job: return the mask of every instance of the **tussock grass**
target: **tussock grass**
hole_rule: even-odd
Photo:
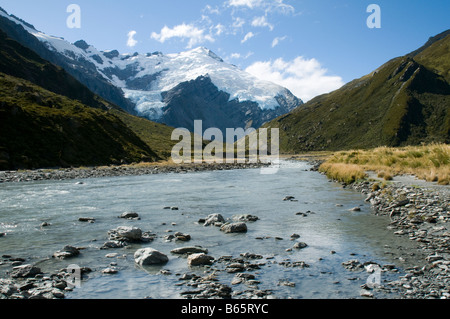
[[[369,150],[355,150],[338,152],[329,157],[323,166],[322,171],[329,172],[334,163],[335,170],[348,171],[348,174],[352,175],[351,171],[357,168],[364,171],[374,171],[378,177],[390,180],[397,175],[410,174],[424,180],[444,185],[450,185],[450,145],[446,144],[431,144],[429,145],[401,147],[397,148],[381,147]],[[336,166],[336,164],[344,164],[348,166]],[[345,177],[342,179],[349,179]]]
[[[325,173],[328,178],[342,182],[348,184],[350,184],[358,180],[363,179],[367,176],[363,168],[356,164],[336,163],[326,162],[320,166],[319,171]]]

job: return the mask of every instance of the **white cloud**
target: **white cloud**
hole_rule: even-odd
[[[213,8],[211,5],[206,5],[206,7],[204,9],[205,12],[212,14],[220,14],[220,12],[217,6]]]
[[[246,42],[250,39],[254,37],[256,35],[252,32],[248,32],[241,41],[241,43],[245,43]]]
[[[273,48],[278,45],[281,41],[284,41],[287,37],[288,36],[284,36],[282,37],[278,37],[274,38],[274,40],[272,42],[272,48]]]
[[[134,35],[135,36],[137,32],[133,30],[128,33],[128,35],[127,46],[130,47],[134,47],[138,42],[138,41],[134,39]]]
[[[252,9],[256,7],[258,7],[262,5],[264,1],[262,0],[229,0],[228,3],[229,6],[237,7],[244,6],[248,7]]]
[[[256,62],[247,67],[246,71],[261,79],[271,81],[289,89],[292,93],[306,102],[321,94],[328,93],[341,87],[345,84],[341,77],[327,74],[328,70],[322,67],[320,63],[315,59],[306,59],[300,56],[291,61],[285,61],[281,58],[274,61]]]
[[[232,23],[233,28],[237,29],[242,28],[245,23],[245,20],[243,18],[237,17],[235,18],[233,18],[233,25]]]
[[[243,55],[239,53],[232,53],[229,58],[232,59],[247,59],[253,55],[255,53],[250,51],[251,52],[249,52],[245,55]]]
[[[272,31],[274,28],[274,26],[268,22],[265,16],[260,16],[262,17],[255,17],[252,22],[251,25],[255,27],[267,27]]]
[[[220,24],[217,24],[214,28],[214,30],[217,32],[215,33],[218,37],[219,36],[223,33],[225,32],[226,28],[225,26],[219,23]]]
[[[284,14],[291,14],[295,13],[295,8],[292,6],[284,3],[283,0],[228,0],[225,4],[231,7],[239,8],[240,7],[246,7],[251,9],[255,9],[257,8],[262,9],[266,11],[266,13],[271,12],[276,12]]]
[[[184,24],[184,23],[171,28],[166,26],[161,29],[160,33],[152,32],[151,38],[163,43],[168,40],[172,38],[180,38],[189,40],[187,48],[192,48],[192,47],[205,42],[213,42],[216,40],[210,34],[206,34],[204,29],[200,29],[192,24]]]

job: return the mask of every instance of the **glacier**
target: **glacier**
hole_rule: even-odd
[[[151,108],[163,107],[161,93],[169,91],[181,83],[196,79],[202,76],[208,76],[219,90],[228,93],[231,100],[236,99],[240,101],[253,101],[258,103],[261,109],[274,109],[279,106],[275,97],[284,94],[285,88],[270,82],[261,80],[231,64],[226,63],[211,51],[203,47],[199,47],[192,50],[175,54],[138,54],[130,57],[123,54],[110,60],[119,70],[125,70],[131,66],[135,70],[135,74],[130,78],[133,80],[157,74],[151,84],[150,88],[146,90],[133,90],[128,88],[125,82],[110,78],[115,84],[123,89],[125,96],[133,101],[137,105],[137,109],[140,113],[146,110],[146,105]],[[106,64],[100,69],[110,69],[111,65]]]
[[[83,65],[88,65],[109,83],[122,90],[124,96],[132,102],[138,115],[157,121],[163,114],[164,105],[162,94],[171,90],[180,84],[203,77],[209,77],[211,81],[219,90],[229,94],[229,100],[256,102],[261,110],[266,111],[274,110],[280,107],[279,98],[283,97],[286,101],[292,101],[292,94],[285,88],[271,82],[262,80],[240,69],[236,66],[225,62],[217,55],[206,47],[200,47],[184,52],[168,54],[157,52],[144,54],[136,53],[132,54],[128,53],[122,54],[115,50],[111,51],[101,51],[81,40],[74,43],[69,42],[62,38],[48,35],[37,30],[32,26],[19,19],[0,10],[0,14],[20,25],[29,33],[33,35],[50,50],[62,55],[76,68],[81,61]]]

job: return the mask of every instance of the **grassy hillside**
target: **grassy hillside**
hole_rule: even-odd
[[[131,115],[122,110],[110,109],[108,112],[118,118],[158,155],[162,159],[168,159],[171,155],[171,151],[174,145],[180,141],[171,141],[171,135],[174,128],[166,125],[150,121],[144,118]]]
[[[127,162],[153,161],[168,158],[174,142],[170,140],[172,128],[133,116],[96,95],[61,68],[43,59],[33,51],[10,39],[0,29],[0,169],[33,168],[61,166],[98,165],[117,164]]]
[[[81,102],[86,105],[96,108],[108,109],[115,106],[103,100],[93,93],[85,86],[70,75],[63,69],[43,59],[33,51],[23,46],[17,42],[7,37],[6,33],[0,30],[0,71],[9,75],[27,80],[45,89]]]
[[[25,80],[0,73],[0,169],[34,168],[64,166],[96,165],[117,164],[128,162],[153,161],[160,158],[144,142],[117,117],[104,110],[89,107],[79,102],[46,90]]]
[[[414,59],[428,68],[433,70],[436,73],[442,75],[450,84],[450,60],[449,56],[450,48],[450,42],[447,37],[450,36],[450,30],[447,30],[433,37],[431,37],[425,45],[417,50],[409,54],[408,56]]]
[[[280,150],[286,153],[297,153],[307,151],[337,150],[371,148],[383,146],[394,146],[417,145],[421,143],[450,143],[450,85],[447,80],[450,52],[448,48],[450,41],[450,34],[437,41],[433,41],[429,46],[422,48],[414,57],[408,56],[396,58],[388,62],[372,73],[349,83],[340,89],[328,94],[317,97],[289,114],[268,123],[264,127],[280,127]]]

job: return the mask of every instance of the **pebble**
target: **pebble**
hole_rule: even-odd
[[[410,251],[409,256],[423,256],[423,266],[416,266],[409,269],[410,274],[403,277],[401,281],[391,282],[390,286],[405,298],[412,299],[445,299],[450,290],[450,243],[449,239],[450,229],[450,190],[447,186],[437,187],[415,187],[400,183],[393,183],[375,191],[373,186],[376,182],[362,181],[349,186],[365,195],[375,214],[389,217],[391,221],[387,228],[393,231],[396,236],[408,236],[410,240],[416,242],[418,246],[417,251]],[[361,264],[352,260],[342,265],[350,270],[361,269]],[[393,265],[384,265],[383,270],[395,272],[399,269]],[[402,263],[406,262],[405,258],[398,256],[398,261]],[[363,296],[371,297],[366,291]]]

